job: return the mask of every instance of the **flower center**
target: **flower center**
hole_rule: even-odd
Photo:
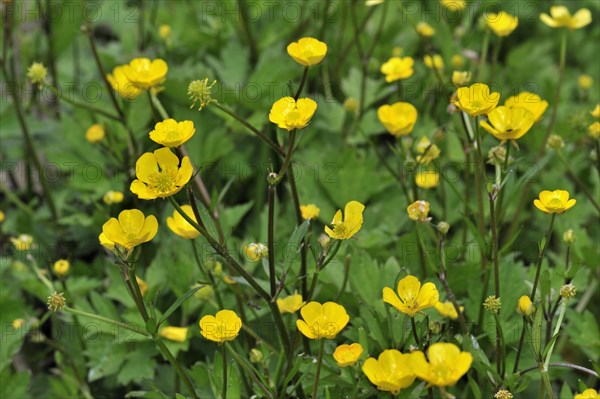
[[[560,209],[564,206],[563,205],[562,201],[558,198],[552,198],[547,204],[547,208],[551,209],[552,210],[556,209]]]
[[[176,188],[177,174],[177,170],[169,167],[155,173],[150,177],[149,181],[149,185],[156,191],[160,193],[167,193],[172,191]]]
[[[180,137],[179,133],[177,129],[171,129],[166,132],[166,139],[169,141],[175,141],[179,139]]]

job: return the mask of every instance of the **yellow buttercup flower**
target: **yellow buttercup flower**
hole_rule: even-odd
[[[432,143],[427,137],[423,136],[417,144],[416,149],[418,153],[423,154],[416,156],[417,162],[427,165],[432,161],[438,158],[441,152],[438,146]]]
[[[600,136],[600,122],[596,121],[589,126],[588,127],[588,134],[590,137],[594,139],[598,139]]]
[[[296,100],[292,97],[283,97],[275,102],[272,107],[269,114],[269,120],[281,128],[289,131],[297,129],[303,129],[308,125],[317,108],[317,103],[313,100],[309,98],[303,98]]]
[[[228,310],[222,310],[213,315],[207,315],[201,318],[199,322],[202,336],[209,340],[220,343],[233,340],[237,337],[242,326],[242,321],[234,311]]]
[[[449,301],[445,301],[445,302],[438,301],[434,306],[435,310],[443,317],[446,317],[451,319],[454,320],[458,319],[458,314],[455,309],[453,304]],[[461,306],[459,308],[461,312],[462,312],[464,308],[465,307]]]
[[[251,244],[244,245],[243,249],[248,259],[254,262],[258,261],[267,256],[268,256],[268,247],[261,243],[249,243]]]
[[[287,52],[297,63],[306,67],[310,67],[319,64],[325,57],[328,49],[326,43],[320,41],[311,37],[304,37],[295,42],[290,43],[287,47]]]
[[[300,209],[302,218],[305,220],[309,220],[314,219],[318,217],[320,213],[320,210],[316,205],[312,204],[309,204],[305,205],[300,205]]]
[[[32,63],[27,72],[27,76],[33,84],[37,84],[40,87],[45,84],[47,74],[47,70],[42,63],[36,62]]]
[[[439,184],[440,176],[436,171],[432,170],[422,171],[416,173],[415,177],[415,181],[417,186],[424,189],[428,189],[435,188]]]
[[[54,273],[58,276],[65,276],[68,272],[70,268],[70,264],[68,260],[64,259],[60,259],[55,262],[52,269]]]
[[[458,54],[454,54],[451,58],[451,64],[453,68],[459,69],[464,67],[465,63],[464,57],[462,55]]]
[[[593,79],[590,75],[584,74],[583,74],[579,76],[578,81],[578,85],[582,90],[586,90],[590,89],[593,85]]]
[[[444,62],[442,57],[438,54],[434,54],[433,56],[429,55],[425,55],[424,58],[424,63],[428,68],[440,70],[444,68]]]
[[[86,140],[91,143],[95,143],[99,142],[103,140],[105,136],[105,131],[103,127],[99,124],[93,124],[93,125],[89,127],[86,131],[85,136]]]
[[[541,97],[536,94],[524,91],[518,94],[507,99],[504,103],[505,106],[511,108],[518,107],[525,108],[533,114],[535,122],[539,121],[546,110],[548,106],[548,102],[541,99]]]
[[[545,190],[539,193],[539,199],[534,199],[534,205],[543,212],[550,214],[561,214],[573,207],[576,203],[576,199],[569,199],[570,193],[565,190],[559,190],[551,191]]]
[[[512,15],[501,10],[498,14],[494,13],[486,14],[485,19],[487,26],[498,36],[502,37],[510,35],[518,26],[518,17]]]
[[[413,66],[414,66],[414,62],[413,58],[409,57],[400,57],[396,56],[391,58],[381,66],[380,70],[386,77],[386,82],[392,82],[398,80],[405,79],[413,75],[414,71]]]
[[[278,308],[281,313],[294,313],[304,306],[306,303],[302,298],[302,296],[295,291],[294,294],[288,296],[284,298],[277,299],[277,304]]]
[[[525,316],[529,316],[535,312],[535,307],[532,302],[529,296],[525,295],[524,295],[519,298],[517,306],[517,312],[522,315]]]
[[[179,158],[168,148],[161,148],[151,153],[145,153],[136,161],[136,174],[137,178],[131,183],[130,188],[131,192],[135,194],[141,199],[152,199],[168,197],[180,191],[188,182],[192,176],[193,170],[189,157],[185,156],[181,161],[181,165],[179,165]]]
[[[158,230],[158,223],[156,217],[152,215],[146,217],[139,209],[133,209],[129,210],[124,210],[119,214],[118,218],[111,218],[102,226],[102,232],[99,237],[101,244],[112,250],[116,244],[126,249],[130,250],[139,245],[153,239]]]
[[[201,233],[193,227],[190,223],[186,221],[182,215],[176,210],[175,210],[172,216],[167,217],[167,225],[169,229],[179,236],[186,239],[194,239]],[[182,205],[181,207],[185,214],[190,217],[193,221],[198,222],[193,211],[192,207],[189,205]]]
[[[326,234],[330,237],[336,239],[348,239],[355,235],[361,228],[363,221],[363,213],[365,206],[361,203],[357,201],[350,201],[345,206],[343,216],[341,210],[337,211],[332,221],[333,229],[328,226],[324,228]]]
[[[469,82],[469,81],[471,77],[471,72],[467,71],[453,71],[452,76],[452,83],[458,86],[461,86]]]
[[[430,282],[421,285],[420,281],[415,276],[409,275],[399,281],[397,288],[398,295],[389,287],[383,288],[383,301],[393,306],[399,311],[412,317],[417,313],[427,308],[433,307],[439,300],[439,294],[435,285]]]
[[[148,289],[148,284],[142,279],[138,276],[136,276],[136,281],[139,287],[142,298],[147,293]]]
[[[440,0],[441,5],[448,9],[452,11],[458,11],[464,9],[466,6],[466,1],[464,0]]]
[[[430,206],[429,202],[422,200],[417,200],[411,204],[407,207],[407,211],[409,218],[415,221],[427,222],[432,219],[427,217],[430,210]]]
[[[384,3],[385,0],[365,0],[365,5],[368,7],[370,7],[378,5]]]
[[[11,324],[14,329],[18,329],[24,326],[26,322],[25,321],[24,319],[19,318],[14,320],[13,320]]]
[[[205,301],[211,299],[214,295],[215,292],[213,287],[210,285],[203,285],[202,288],[198,289],[194,294],[195,298],[201,301]],[[193,287],[194,288],[200,285],[199,284],[195,284]]]
[[[600,399],[600,396],[596,390],[592,388],[589,388],[578,394],[574,396],[574,399]]]
[[[485,84],[480,83],[476,83],[468,87],[462,87],[458,89],[455,97],[453,98],[452,103],[457,107],[468,114],[473,117],[480,115],[487,114],[495,108],[500,98],[500,94],[497,92],[490,93],[489,87]]]
[[[166,41],[166,40],[170,38],[171,34],[171,27],[168,25],[164,24],[159,27],[159,36],[161,39]]]
[[[346,326],[349,321],[349,316],[344,307],[334,302],[327,302],[323,304],[313,301],[302,307],[300,311],[302,318],[296,321],[297,328],[305,336],[310,339],[334,339],[340,331]]]
[[[528,132],[534,123],[534,115],[529,111],[522,107],[514,107],[510,108],[505,106],[501,106],[494,109],[487,114],[488,121],[480,121],[480,126],[499,140],[517,140]]]
[[[420,21],[416,26],[416,32],[421,36],[427,38],[432,37],[435,33],[435,29],[430,25],[426,22]]]
[[[4,212],[0,210],[0,223],[2,223],[5,219],[5,214]]]
[[[449,343],[434,343],[429,348],[427,352],[429,362],[425,357],[424,353],[420,351],[415,352],[411,354],[410,365],[416,376],[432,385],[440,387],[452,386],[469,370],[473,361],[473,357],[470,353],[461,351],[455,344]]]
[[[108,205],[116,204],[122,202],[124,198],[124,194],[122,192],[118,191],[109,191],[104,194],[103,198],[103,202]]]
[[[339,367],[343,368],[354,365],[358,360],[363,352],[363,347],[358,343],[353,343],[349,345],[345,344],[337,346],[333,354],[334,359]]]
[[[166,147],[178,147],[190,139],[194,135],[195,131],[194,125],[192,121],[185,120],[187,121],[178,122],[173,119],[167,119],[156,124],[154,129],[148,134],[151,140]]]
[[[390,392],[395,395],[399,393],[401,389],[409,387],[415,381],[415,375],[410,366],[410,361],[412,354],[402,354],[399,350],[391,349],[382,352],[377,359],[371,357],[366,360],[362,367],[364,373],[372,384],[382,391]]]
[[[171,341],[178,342],[185,342],[187,338],[188,332],[188,327],[180,327],[166,326],[161,328],[159,332],[159,336],[160,336]]]
[[[142,91],[130,81],[127,77],[124,72],[124,66],[118,66],[113,69],[112,73],[107,75],[107,79],[111,85],[114,90],[122,97],[128,100],[132,100],[136,98]]]
[[[551,17],[545,13],[540,14],[541,21],[550,27],[555,28],[567,28],[571,30],[579,29],[586,26],[592,22],[591,11],[585,8],[579,10],[573,15],[571,15],[568,9],[564,6],[552,6],[550,10]]]
[[[123,66],[123,72],[128,80],[139,89],[144,90],[159,86],[165,82],[168,69],[168,65],[164,60],[160,59],[151,60],[147,58],[135,58],[128,64]]]
[[[30,250],[33,246],[33,237],[27,234],[20,234],[19,236],[15,237],[11,237],[10,240],[14,247],[19,251],[26,251]]]
[[[600,118],[600,104],[597,104],[594,109],[590,113],[591,116],[595,118]]]
[[[404,136],[410,134],[412,131],[416,122],[418,115],[416,108],[412,104],[405,102],[397,102],[390,105],[383,105],[377,110],[378,119],[389,133],[397,137]]]

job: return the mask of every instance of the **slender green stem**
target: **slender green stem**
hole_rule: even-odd
[[[494,313],[494,317],[496,325],[496,348],[497,366],[497,370],[499,374],[501,379],[504,380],[505,372],[505,368],[506,356],[505,351],[504,336],[500,322],[499,313]]]
[[[463,335],[468,335],[468,330],[464,316],[457,301],[455,296],[448,283],[446,277],[447,272],[446,265],[446,260],[444,248],[444,239],[442,236],[439,240],[439,246],[440,268],[441,270],[438,276],[446,293],[448,300],[452,303],[457,314],[459,322]]]
[[[478,68],[477,79],[478,82],[482,82],[485,76],[484,73],[485,66],[486,64],[489,45],[490,31],[491,30],[487,29],[483,40],[481,56],[480,61]]]
[[[147,312],[146,308],[136,276],[134,266],[129,268],[129,280],[133,288],[133,293],[135,297],[133,298],[145,322],[150,318]]]
[[[155,339],[156,344],[172,366],[174,367],[176,372],[179,376],[186,386],[186,388],[193,399],[198,399],[193,385],[187,374],[182,368],[177,361],[168,348],[160,338]]]
[[[559,72],[558,81],[555,94],[552,111],[547,129],[540,149],[538,154],[538,158],[543,155],[546,149],[547,142],[549,137],[552,132],[554,124],[556,119],[557,111],[560,100],[561,89],[564,77],[564,73],[566,60],[567,44],[567,39],[568,29],[563,29],[562,36],[560,54]]]
[[[318,397],[318,385],[319,381],[322,362],[323,358],[324,350],[324,343],[325,343],[324,339],[320,339],[319,342],[319,351],[317,361],[317,367],[314,380],[313,386],[312,397],[313,399],[317,399]]]
[[[559,315],[553,334],[554,337],[559,333],[562,323],[567,307],[567,302],[563,299],[561,303]],[[547,373],[549,366],[551,357],[556,341],[554,341],[551,345],[549,350],[548,350],[544,364],[544,369]]]
[[[581,180],[573,170],[571,166],[568,161],[564,157],[564,156],[560,150],[558,149],[557,154],[559,158],[565,167],[570,176],[571,176],[577,185],[583,192],[590,201],[596,210],[600,213],[600,207],[597,202],[594,198],[593,194],[589,191],[588,186],[583,182]]]
[[[10,64],[13,79],[11,80],[5,65],[5,60],[1,63],[4,76],[6,82],[14,82],[11,84],[7,85],[11,96],[13,100],[13,103],[25,142],[26,148],[33,165],[39,176],[44,196],[47,201],[53,220],[58,222],[58,213],[50,187],[47,176],[41,162],[34,143],[29,131],[23,111],[22,107],[22,103],[19,98],[17,91],[18,84],[16,82],[15,68],[12,56]],[[8,21],[5,30],[10,30]]]
[[[273,398],[273,394],[260,380],[256,374],[246,363],[230,345],[227,341],[222,346],[227,349],[232,357],[242,368],[246,373],[257,385],[264,394],[269,398]]]
[[[532,291],[530,297],[532,301],[534,301],[537,288],[541,271],[541,267],[544,255],[547,248],[550,240],[555,219],[556,215],[557,214],[553,213],[551,219],[549,227],[545,235],[545,241],[539,253],[536,266],[536,272],[533,285]]]
[[[544,388],[547,394],[547,398],[552,399],[554,399],[554,394],[551,383],[549,379],[548,373],[543,367],[541,363],[540,363],[539,367],[541,375]]]
[[[223,362],[222,375],[223,386],[222,389],[222,397],[223,399],[227,399],[227,387],[228,383],[227,368],[227,354],[225,346],[221,343],[222,364]]]
[[[346,288],[349,279],[350,265],[350,259],[351,261],[350,255],[347,255],[345,260],[344,269],[344,275],[341,287],[339,292],[336,298],[336,303],[341,298]]]
[[[120,107],[112,87],[108,79],[107,74],[101,62],[97,49],[90,21],[86,21],[86,25],[82,28],[87,35],[89,40],[90,46],[96,65],[106,87],[113,106],[119,115],[121,124],[125,127],[128,135],[128,147],[131,160],[137,155],[137,147],[135,138],[132,131],[127,122],[126,116],[121,107]]]
[[[288,148],[286,154],[283,164],[280,170],[276,176],[268,179],[270,186],[276,186],[285,176],[288,169],[291,163],[291,159],[293,154],[296,136],[296,131],[295,129],[290,132]]]
[[[411,318],[410,316],[411,324],[411,328],[413,336],[414,339],[418,347],[419,345],[419,348],[421,344],[417,333],[415,320],[413,315]]]
[[[499,36],[496,44],[494,47],[494,49],[492,57],[492,65],[491,72],[492,76],[494,76],[496,67],[501,49],[502,48],[503,38]]]
[[[498,199],[498,203],[496,207],[496,216],[498,228],[502,223],[502,217],[504,213],[503,205],[503,201],[505,194],[506,189],[505,187],[508,176],[509,159],[510,157],[511,141],[507,141],[507,146],[506,150],[504,164],[503,162],[502,172],[504,175],[504,179],[502,183],[503,187],[501,188],[499,187]]]
[[[303,73],[299,86],[295,95],[294,96],[294,100],[296,100],[297,101],[302,91],[304,86],[307,79],[309,68],[310,67],[306,66],[303,71]]]
[[[250,286],[254,289],[256,293],[268,303],[277,328],[287,355],[289,361],[291,358],[291,345],[287,331],[280,312],[275,302],[272,301],[269,293],[258,284],[251,274],[244,269],[229,253],[227,249],[218,242],[209,234],[207,230],[198,224],[183,211],[180,206],[173,197],[167,197],[178,213],[191,225],[202,234],[211,246],[225,261],[232,268],[247,281]]]
[[[513,374],[517,373],[519,363],[523,345],[526,333],[527,319],[524,317],[522,318],[523,326],[519,340],[517,350],[515,361],[513,368]],[[537,368],[537,366],[533,368]]]
[[[419,255],[419,261],[421,272],[423,278],[427,278],[428,273],[427,272],[427,263],[425,253],[425,248],[422,237],[421,237],[419,229],[419,225],[418,221],[415,225],[415,231],[418,245]],[[417,193],[416,184],[412,186],[415,192],[414,195],[415,202],[417,199]]]
[[[339,250],[340,246],[341,246],[342,240],[337,240],[334,247],[333,251],[327,256],[324,254],[322,254],[317,263],[315,267],[315,270],[313,274],[311,285],[306,301],[310,301],[314,294],[318,280],[320,272],[331,262]]]
[[[251,65],[256,64],[259,55],[258,48],[251,29],[250,18],[249,20],[248,11],[249,7],[244,0],[238,0],[239,7],[240,13],[241,18],[240,19],[241,32],[243,32],[242,40],[244,40],[248,43],[249,53],[249,60]]]
[[[128,330],[147,337],[152,338],[151,334],[145,330],[133,324],[129,324],[121,322],[111,319],[95,314],[90,313],[65,306],[62,311],[85,317],[112,324],[116,326],[121,327]]]
[[[272,185],[269,185],[268,190],[268,253],[269,273],[269,277],[271,293],[271,297],[274,298],[277,293],[277,283],[275,263],[274,233],[274,224],[275,192],[276,188]]]
[[[220,309],[223,309],[223,304],[221,296],[219,291],[216,286],[216,282],[211,272],[206,269],[203,262],[202,262],[195,244],[194,240],[190,240],[191,245],[193,250],[195,260],[198,266],[202,273],[205,277],[210,283],[213,289],[215,296],[216,301]]]
[[[253,126],[246,120],[228,108],[224,106],[217,102],[213,102],[212,105],[213,105],[225,113],[232,117],[256,135],[263,141],[275,152],[282,157],[286,155],[282,148],[262,132]]]
[[[594,377],[599,378],[598,374],[594,371],[585,367],[577,365],[564,362],[555,362],[553,363],[549,363],[547,367],[559,367],[568,368],[586,373]],[[526,369],[518,373],[520,377],[521,376],[529,372],[539,369],[538,365]]]
[[[81,103],[70,99],[70,98],[66,97],[53,86],[54,85],[49,84],[45,86],[60,99],[76,107],[87,109],[88,111],[102,115],[113,120],[120,121],[120,116],[112,114],[99,108],[93,106],[86,103]]]

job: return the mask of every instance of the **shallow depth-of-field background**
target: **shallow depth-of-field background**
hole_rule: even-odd
[[[559,1],[466,1],[466,8],[453,9],[437,1],[278,1],[239,0],[115,1],[2,1],[2,74],[0,112],[0,246],[0,398],[180,398],[193,396],[178,371],[185,373],[199,399],[223,396],[223,354],[227,362],[227,397],[311,397],[319,363],[318,398],[390,397],[362,372],[363,363],[388,349],[425,351],[434,342],[450,342],[473,356],[469,371],[442,389],[418,376],[397,397],[491,398],[504,388],[517,398],[549,397],[541,369],[552,346],[547,376],[555,398],[571,398],[588,388],[597,388],[600,356],[599,303],[599,160],[598,116],[591,115],[600,100],[600,1],[561,1],[572,12],[588,7],[593,21],[581,29],[550,28],[539,17]],[[322,341],[303,337],[296,326],[300,311],[280,314],[293,349],[286,351],[273,309],[202,235],[190,241],[173,233],[166,224],[175,211],[169,199],[143,200],[130,191],[139,155],[160,148],[147,135],[166,114],[177,121],[192,120],[197,130],[184,147],[206,190],[203,197],[194,181],[172,197],[180,204],[189,204],[188,192],[194,191],[204,224],[220,246],[269,293],[273,266],[279,299],[299,292],[305,301],[314,275],[319,276],[312,300],[342,304],[350,321],[333,339],[323,339],[323,359],[317,360]],[[477,181],[477,152],[465,133],[461,112],[449,102],[458,87],[452,83],[452,71],[471,72],[469,83],[485,83],[504,100],[523,91],[535,93],[550,104],[543,115],[510,149],[510,166],[486,164],[486,181]],[[300,97],[312,98],[319,105],[308,126],[294,133],[296,148],[286,175],[273,191],[273,214],[269,217],[269,173],[282,170],[283,157],[239,121],[249,124],[287,153],[290,132],[268,121],[273,102],[296,93],[305,69],[289,56],[285,47],[305,36],[328,44],[324,61],[310,68]],[[145,322],[131,296],[115,256],[98,242],[105,222],[126,209],[137,209],[158,219],[158,234],[130,255],[152,320]],[[383,302],[381,292],[409,274],[436,285],[441,302],[449,300],[446,283],[462,308],[466,327],[430,307],[412,317]],[[115,94],[116,108],[99,66],[106,74],[136,58],[163,59],[169,66],[164,82],[129,101]],[[198,321],[223,309],[236,311],[244,326],[235,339],[223,345],[203,338]],[[324,243],[323,230],[349,201],[365,204],[362,227],[352,238]],[[400,101],[411,103],[419,113],[412,132],[399,138],[389,134],[377,116],[378,107]],[[439,173],[438,186],[428,189],[415,185],[417,145],[426,136],[441,152],[427,167]],[[572,209],[554,216],[542,212],[532,204],[542,190],[566,190],[578,201]],[[399,81],[387,82],[380,66],[394,56],[414,58],[414,74]],[[500,40],[482,16],[502,10],[519,17],[518,28]],[[534,314],[524,317],[515,310],[520,297],[531,293],[541,247],[543,254]],[[359,342],[364,350],[356,364],[340,368],[332,355],[338,345]],[[213,103],[202,108],[188,95],[189,82],[206,79],[217,82],[210,90]],[[494,291],[494,256],[498,261],[501,309],[498,318],[482,304]],[[414,222],[406,210],[414,200],[429,201],[431,222]],[[268,245],[269,223],[274,231],[272,254],[254,262],[248,254],[249,243]],[[487,190],[500,189],[497,236],[492,233]],[[296,216],[295,196],[301,205],[314,204],[321,210],[309,223]],[[50,311],[46,303],[53,292],[64,293],[68,310]],[[501,141],[480,128],[483,158]],[[46,67],[45,83],[32,83],[30,66],[36,61]],[[577,288],[574,298],[561,301],[560,288],[569,282]],[[436,70],[425,65],[424,56],[441,55],[444,65]],[[96,123],[105,134],[97,142],[85,132]],[[527,326],[517,368],[513,371],[524,322]],[[566,40],[563,76],[560,80],[561,40]],[[178,370],[164,357],[165,346],[183,370]],[[108,191],[123,192],[123,200],[107,201]],[[314,268],[339,247],[320,274]],[[69,260],[68,272],[57,271],[55,261]],[[169,337],[161,327],[188,327]],[[155,325],[174,303],[173,311],[159,328]],[[447,269],[441,277],[440,241]],[[503,336],[500,353],[496,339],[499,324]],[[142,329],[141,335],[114,321]],[[503,186],[494,185],[499,167]],[[558,84],[561,96],[553,116]],[[465,120],[474,127],[477,120],[464,114]],[[306,275],[301,273],[302,256],[306,259]],[[484,204],[479,210],[478,189]],[[204,286],[191,295],[196,283]]]

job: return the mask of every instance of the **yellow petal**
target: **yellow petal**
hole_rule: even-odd
[[[177,176],[177,186],[183,186],[189,182],[193,173],[193,168],[190,161],[189,157],[185,156],[181,162],[181,166],[179,169]]]
[[[551,213],[543,204],[539,199],[535,199],[534,201],[534,205],[540,210],[546,213]]]
[[[384,303],[387,303],[393,306],[398,310],[404,313],[405,311],[405,307],[398,297],[396,293],[390,288],[388,287],[384,287],[383,290],[383,299]]]
[[[130,191],[138,196],[139,199],[153,199],[157,198],[157,195],[153,192],[149,190],[148,189],[147,185],[140,181],[140,180],[137,179],[133,181],[132,182],[130,186]]]
[[[578,29],[583,27],[586,26],[592,22],[592,16],[590,10],[589,10],[585,8],[579,10],[573,15],[572,20],[572,24],[571,28],[574,29]]]
[[[125,234],[132,234],[134,235],[139,234],[143,227],[145,218],[144,215],[140,210],[136,209],[129,210],[124,210],[119,214],[118,219],[119,223]]]
[[[148,181],[152,175],[158,172],[158,166],[155,155],[151,153],[143,153],[140,157],[136,162],[136,175],[140,181]]]
[[[565,209],[565,211],[573,207],[576,203],[576,199],[570,199],[566,204],[564,211]]]
[[[177,156],[168,148],[164,147],[154,151],[154,155],[159,166],[162,170],[170,168],[173,169],[177,168],[179,165],[179,160]]]
[[[421,288],[418,295],[417,300],[420,308],[429,307],[434,306],[439,300],[439,294],[435,284],[430,282],[426,282]]]
[[[313,328],[312,328],[303,320],[298,319],[296,322],[297,327],[300,332],[305,336],[310,339],[316,339]]]
[[[141,243],[147,242],[153,239],[157,233],[158,229],[158,223],[156,217],[150,214],[145,220],[142,229],[139,234]]]
[[[414,276],[408,275],[402,279],[398,282],[397,291],[399,296],[403,302],[407,302],[407,300],[417,299],[421,285],[420,281]]]

